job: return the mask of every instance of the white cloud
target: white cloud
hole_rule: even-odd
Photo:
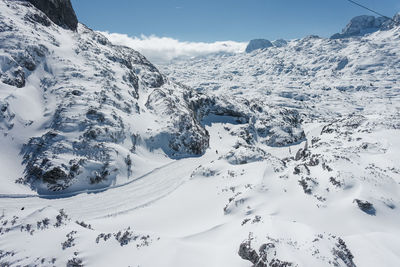
[[[231,41],[220,41],[211,43],[199,42],[184,42],[168,37],[159,37],[154,35],[148,36],[142,35],[139,37],[131,37],[125,34],[101,32],[104,35],[114,44],[130,47],[138,51],[148,58],[152,63],[165,63],[173,59],[181,57],[192,57],[221,52],[238,53],[244,51],[247,43]]]

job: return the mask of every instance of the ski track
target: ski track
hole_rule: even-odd
[[[11,211],[4,207],[15,206],[15,199],[18,199],[18,207],[23,207],[29,209],[33,209],[40,206],[51,206],[58,209],[65,209],[67,213],[78,218],[89,219],[113,216],[143,207],[163,198],[175,190],[188,179],[188,173],[197,166],[203,162],[209,162],[210,158],[189,158],[172,162],[155,169],[144,175],[126,183],[109,188],[78,192],[72,194],[56,195],[0,195],[0,205],[4,210]],[[76,203],[84,203],[77,210]],[[99,217],[98,214],[104,214]]]

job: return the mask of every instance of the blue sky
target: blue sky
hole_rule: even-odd
[[[271,40],[281,38],[290,39],[303,37],[310,34],[315,34],[325,37],[340,31],[351,18],[357,15],[371,13],[351,4],[345,0],[205,0],[199,1],[183,0],[71,0],[80,21],[95,30],[126,34],[130,36],[151,35],[170,37],[181,41],[200,42],[211,42],[222,40],[247,41],[254,38],[266,38]],[[391,17],[400,10],[400,0],[357,0],[361,3]]]

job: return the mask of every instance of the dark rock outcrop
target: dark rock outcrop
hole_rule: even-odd
[[[356,202],[359,208],[364,212],[370,215],[376,215],[376,210],[373,206],[373,204],[367,201],[365,201],[358,199],[356,199],[352,202]]]
[[[238,253],[239,255],[242,259],[247,260],[253,263],[253,264],[257,264],[260,258],[258,254],[255,249],[251,248],[251,242],[248,240],[244,241],[246,242],[241,243],[239,249]]]
[[[339,261],[342,261],[345,265],[347,267],[356,267],[355,263],[353,261],[354,257],[352,253],[348,248],[345,242],[340,238],[338,238],[338,242],[337,242],[335,247],[332,250],[332,254],[334,255],[336,263]],[[339,265],[334,265],[337,266]]]
[[[281,260],[277,258],[277,254],[275,244],[271,243],[262,244],[259,248],[258,252],[251,247],[251,238],[241,243],[238,253],[241,258],[249,261],[253,263],[253,267],[283,267],[298,266],[293,263]]]
[[[76,31],[78,23],[78,20],[75,13],[70,0],[28,0],[29,2],[48,16],[48,18],[56,24],[60,26],[71,30]]]

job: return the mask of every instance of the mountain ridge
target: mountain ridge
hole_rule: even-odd
[[[178,60],[158,68],[138,52],[127,47],[114,45],[102,35],[79,23],[75,30],[57,25],[44,13],[25,1],[1,0],[0,5],[0,198],[0,266],[11,266],[237,266],[316,267],[323,266],[346,267],[395,266],[399,262],[400,234],[400,193],[399,140],[400,120],[399,55],[400,27],[396,27],[353,38],[329,39],[310,35],[298,40],[274,42],[274,46],[249,53],[215,55],[187,60]]]
[[[28,88],[35,88],[39,106],[44,105],[43,114],[38,113],[36,119],[43,120],[44,126],[37,129],[33,136],[27,136],[21,151],[25,168],[23,177],[17,179],[18,183],[29,185],[41,194],[47,194],[60,191],[66,193],[88,189],[105,188],[130,177],[135,160],[143,161],[135,155],[136,146],[141,146],[145,151],[159,150],[168,158],[173,159],[204,154],[208,146],[209,136],[201,121],[210,114],[237,116],[248,124],[250,115],[266,120],[261,113],[255,114],[253,110],[245,110],[235,104],[242,100],[233,98],[224,100],[215,96],[211,97],[195,93],[189,88],[172,82],[144,57],[130,48],[113,45],[102,35],[79,23],[76,31],[69,31],[37,19],[38,14],[33,7],[24,5],[25,2],[12,2],[22,18],[20,26],[10,26],[17,24],[3,19],[3,27],[10,29],[3,32],[2,48],[7,49],[9,54],[4,56],[2,82],[10,86],[14,86],[24,91]],[[291,128],[299,128],[299,123],[295,121],[292,127],[289,122],[283,122],[285,130],[280,133],[276,133],[269,143],[280,145],[298,141],[302,136],[301,131],[291,131]],[[8,123],[7,134],[12,134],[16,118],[20,117],[11,101],[4,102],[4,117]],[[38,121],[31,119],[21,125],[26,133],[37,125]],[[21,49],[17,43],[23,38],[28,39],[33,44]],[[131,121],[136,121],[137,125],[143,125],[142,118],[149,121],[151,126],[146,129],[133,125]],[[26,36],[26,22],[28,27],[34,27],[38,34]],[[8,88],[10,95],[4,99],[13,99],[13,89]]]

